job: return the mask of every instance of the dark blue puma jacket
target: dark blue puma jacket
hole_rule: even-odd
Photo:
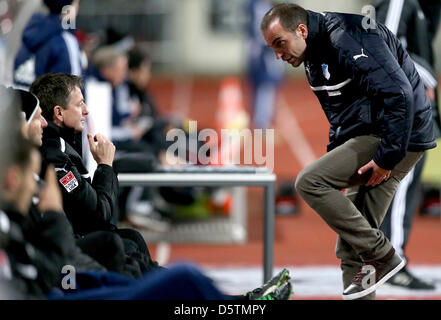
[[[375,163],[385,169],[392,169],[405,155],[406,151],[421,151],[436,147],[431,116],[431,107],[422,82],[410,57],[394,34],[387,29],[383,24],[370,21],[364,16],[358,15],[326,12],[322,14],[308,11],[308,36],[306,40],[305,69],[310,86],[318,98],[330,124],[328,151],[356,136],[374,134],[382,139],[374,158]]]

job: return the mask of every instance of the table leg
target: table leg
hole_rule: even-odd
[[[264,191],[264,227],[263,257],[264,269],[264,282],[270,280],[273,274],[274,245],[275,203],[275,182],[270,182],[265,186]]]

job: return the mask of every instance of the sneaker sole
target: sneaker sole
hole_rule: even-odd
[[[405,262],[403,259],[399,264],[381,279],[376,283],[374,285],[363,291],[355,293],[348,295],[341,295],[343,296],[343,300],[353,300],[361,298],[371,293],[377,289],[377,288],[383,284],[393,276],[405,266]]]

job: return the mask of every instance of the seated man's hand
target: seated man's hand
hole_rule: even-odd
[[[98,164],[105,164],[111,166],[113,162],[115,153],[115,147],[113,143],[107,138],[100,134],[93,136],[91,134],[87,134],[90,150],[93,157]]]

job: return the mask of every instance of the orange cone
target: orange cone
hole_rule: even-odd
[[[227,77],[221,82],[219,93],[219,105],[217,113],[217,121],[219,129],[236,129],[240,130],[247,127],[249,123],[249,117],[246,111],[240,81],[237,77]]]
[[[239,139],[234,139],[234,133],[248,127],[249,121],[249,116],[245,109],[245,107],[240,80],[236,77],[226,77],[221,83],[219,93],[219,103],[217,113],[216,115],[218,135],[220,138],[218,142],[223,142],[219,146],[217,158],[217,163],[221,165],[227,165],[236,164],[232,159],[240,159],[241,144]],[[227,141],[222,141],[222,130],[226,133],[229,138]],[[232,130],[227,132],[224,130]]]

